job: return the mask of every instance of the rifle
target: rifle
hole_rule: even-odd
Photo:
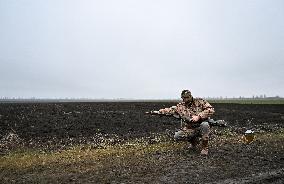
[[[192,118],[189,116],[182,116],[177,113],[172,115],[173,114],[162,114],[158,111],[149,111],[151,112],[146,112],[146,114],[155,115],[171,117],[175,117],[173,118],[181,120],[182,124],[183,123],[189,124],[188,123],[192,124],[193,127],[195,127],[199,126],[199,123],[193,123]],[[226,120],[215,120],[211,118],[209,118],[205,120],[202,120],[202,122],[208,122],[210,126],[216,126],[223,127],[227,127],[227,122],[224,121]]]

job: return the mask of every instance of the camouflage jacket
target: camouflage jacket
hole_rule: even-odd
[[[193,115],[196,115],[201,117],[201,120],[204,120],[214,114],[214,109],[207,101],[200,98],[193,98],[193,101],[188,105],[187,105],[183,102],[179,103],[175,106],[173,106],[169,108],[160,109],[158,114],[173,115],[177,114],[182,117],[186,116],[189,117]]]

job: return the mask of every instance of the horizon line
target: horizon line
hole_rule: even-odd
[[[28,98],[14,97],[10,98],[6,97],[2,98],[0,98],[0,102],[7,102],[11,101],[14,102],[21,101],[25,101],[29,102],[30,101],[34,102],[39,101],[48,101],[53,102],[51,101],[60,102],[73,102],[71,101],[77,102],[81,102],[79,101],[86,102],[91,102],[118,101],[181,101],[181,99],[179,98],[82,98],[67,97],[63,98],[36,98],[34,97]],[[210,100],[243,100],[247,99],[251,100],[255,100],[276,99],[274,100],[284,99],[283,97],[278,96],[266,97],[262,97],[254,96],[252,97],[202,97],[203,99]]]

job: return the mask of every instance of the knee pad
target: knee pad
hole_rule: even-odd
[[[202,122],[200,125],[201,127],[208,128],[210,127],[208,122],[204,121],[206,122]]]

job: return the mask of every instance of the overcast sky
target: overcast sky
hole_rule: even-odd
[[[189,88],[194,96],[205,97],[209,96],[214,97],[222,96],[233,97],[258,95],[275,96],[284,96],[284,0],[125,0],[0,0],[0,97],[10,97],[63,98],[67,97],[106,98],[127,98],[144,99],[179,98],[181,90]]]

